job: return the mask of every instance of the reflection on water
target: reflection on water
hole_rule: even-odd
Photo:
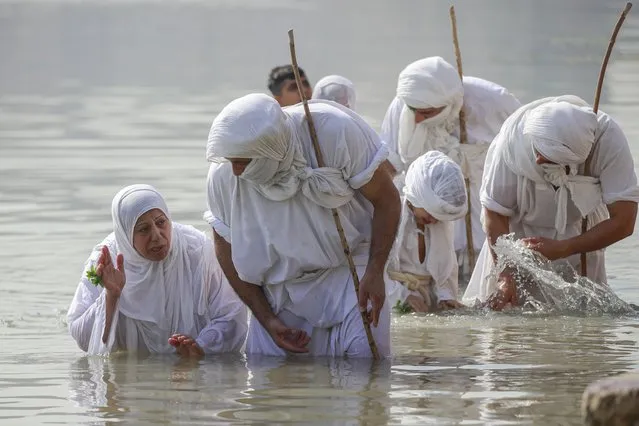
[[[359,111],[377,128],[393,95],[398,72],[416,57],[436,54],[452,60],[447,1],[302,1],[282,0],[202,1],[122,0],[116,1],[0,0],[0,299],[0,424],[109,424],[128,420],[134,424],[418,424],[580,424],[577,401],[590,380],[638,367],[638,319],[626,316],[573,317],[544,315],[479,313],[397,317],[393,319],[393,360],[375,365],[362,360],[285,360],[221,356],[190,364],[173,357],[84,357],[67,334],[65,315],[85,260],[94,244],[110,232],[110,199],[124,185],[144,182],[156,186],[165,196],[176,220],[204,229],[205,141],[212,118],[228,101],[249,91],[264,91],[267,72],[275,64],[288,62],[287,29],[295,26],[300,60],[312,82],[328,74],[344,74],[357,84]],[[503,83],[525,103],[537,97],[569,93],[591,100],[600,62],[622,3],[593,0],[538,1],[462,0],[455,3],[466,72]],[[639,20],[631,14],[621,33],[606,78],[601,107],[620,121],[628,136],[634,157],[639,159],[639,124],[634,120],[639,110]],[[606,251],[611,285],[622,300],[639,303],[635,275],[639,242],[635,236]]]

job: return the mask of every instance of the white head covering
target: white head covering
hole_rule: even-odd
[[[502,155],[507,166],[517,174],[533,182],[547,182],[557,187],[557,200],[559,205],[555,220],[555,228],[560,233],[564,233],[566,228],[568,193],[584,217],[603,203],[598,179],[592,177],[577,175],[579,165],[585,162],[595,141],[595,132],[598,125],[597,116],[585,101],[575,96],[568,95],[541,99],[523,106],[507,119],[495,140],[495,155]],[[529,185],[523,185],[519,195],[520,211],[527,211],[530,203],[534,203],[534,188]],[[556,163],[540,165],[536,164],[536,151],[547,159]]]
[[[313,99],[321,99],[333,101],[353,110],[355,109],[356,97],[355,87],[349,79],[338,75],[329,75],[319,80],[315,85],[312,96]]]
[[[291,198],[300,188],[304,195],[316,203],[328,208],[339,207],[352,199],[353,191],[344,178],[340,170],[327,167],[314,169],[309,167],[303,155],[296,129],[288,115],[273,98],[263,94],[250,94],[235,100],[228,104],[213,121],[209,135],[207,147],[207,160],[211,162],[225,161],[225,158],[248,158],[252,159],[240,177],[255,184],[258,191],[265,197],[274,201],[281,201]]]
[[[463,217],[467,211],[467,197],[463,174],[460,167],[452,160],[443,153],[436,151],[431,151],[419,157],[412,163],[408,170],[403,191],[406,198],[413,206],[423,208],[439,221],[452,221]]]
[[[443,153],[436,151],[431,151],[416,159],[407,170],[405,185],[403,189],[405,199],[415,207],[423,208],[439,222],[427,225],[425,229],[428,240],[426,266],[430,274],[438,284],[444,282],[451,274],[453,270],[457,266],[454,248],[454,226],[453,221],[462,217],[466,214],[468,207],[465,183],[461,168],[452,160]],[[403,241],[407,222],[410,218],[411,213],[405,204],[397,241]]]
[[[147,323],[136,323],[138,331],[127,325],[127,348],[135,348],[139,335],[143,338],[148,348],[153,352],[165,352],[161,349],[168,344],[168,337],[179,330],[185,334],[196,335],[193,286],[194,273],[190,256],[194,253],[200,254],[204,242],[195,233],[186,233],[183,226],[172,223],[172,232],[171,245],[167,257],[161,261],[150,261],[139,254],[133,245],[134,227],[140,216],[153,209],[159,209],[171,220],[169,211],[163,198],[156,189],[148,185],[136,184],[124,188],[115,195],[112,204],[112,216],[117,252],[123,254],[126,282],[118,303],[119,311],[129,318]],[[199,295],[198,313],[203,314],[207,307],[206,298]]]
[[[462,82],[456,70],[441,57],[430,57],[413,62],[400,73],[397,88],[397,97],[405,103],[400,118],[398,141],[398,148],[400,156],[405,163],[409,164],[425,152],[432,150],[440,150],[445,152],[452,147],[459,143],[458,138],[453,135],[458,125],[458,116],[463,104],[463,98],[464,92]],[[415,113],[409,107],[418,109],[446,107],[443,111],[436,116],[415,124]]]

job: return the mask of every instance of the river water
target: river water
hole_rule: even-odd
[[[275,64],[288,63],[287,29],[295,28],[299,61],[313,83],[326,74],[342,74],[356,82],[359,112],[377,128],[394,93],[397,74],[406,64],[423,56],[440,55],[453,62],[447,1],[344,1],[262,0],[156,1],[114,0],[0,0],[0,339],[0,424],[114,424],[125,420],[135,424],[349,424],[580,425],[579,400],[585,386],[595,379],[639,367],[639,320],[633,317],[490,314],[393,318],[393,359],[377,365],[366,361],[249,359],[238,356],[214,357],[195,364],[170,357],[141,359],[84,357],[66,331],[65,315],[90,249],[110,231],[110,201],[118,189],[130,183],[150,183],[165,195],[175,220],[206,229],[201,217],[205,204],[205,143],[212,117],[229,101],[248,92],[264,91],[268,72]],[[591,101],[600,63],[622,2],[597,0],[461,0],[455,3],[465,72],[501,83],[525,102],[544,96],[572,93]],[[624,126],[635,160],[639,159],[639,15],[632,13],[623,28],[606,77],[601,106]],[[611,286],[624,301],[639,303],[635,274],[639,249],[636,234],[607,251]]]

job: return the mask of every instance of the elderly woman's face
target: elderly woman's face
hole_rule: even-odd
[[[171,222],[160,209],[153,209],[140,216],[134,228],[133,235],[133,246],[140,255],[149,260],[154,261],[161,261],[166,258],[169,252],[171,244]]]

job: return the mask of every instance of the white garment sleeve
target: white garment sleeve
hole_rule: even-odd
[[[399,174],[403,169],[403,164],[399,155],[398,146],[399,124],[401,113],[404,103],[399,98],[395,97],[388,108],[382,123],[380,136],[383,143],[385,143],[389,150],[388,160]]]
[[[208,300],[208,312],[210,319],[207,325],[200,332],[195,341],[207,354],[239,351],[244,344],[248,328],[248,309],[241,301],[228,282],[221,269],[215,262],[211,271],[209,271],[210,289]]]
[[[506,164],[502,157],[496,155],[499,151],[495,150],[495,145],[491,145],[487,154],[482,184],[480,192],[480,199],[481,205],[487,209],[508,217],[513,216],[517,208],[517,199],[518,177]]]
[[[604,203],[608,205],[618,201],[639,201],[639,189],[632,156],[626,136],[620,126],[607,114],[601,113],[599,117],[599,124],[603,131],[595,146],[592,171],[594,175],[599,175]]]
[[[207,178],[207,205],[209,210],[204,213],[204,218],[214,230],[228,242],[230,243],[230,219],[230,207],[231,203],[230,198],[234,187],[233,176],[231,170],[231,164],[227,162],[225,163],[211,163]]]

